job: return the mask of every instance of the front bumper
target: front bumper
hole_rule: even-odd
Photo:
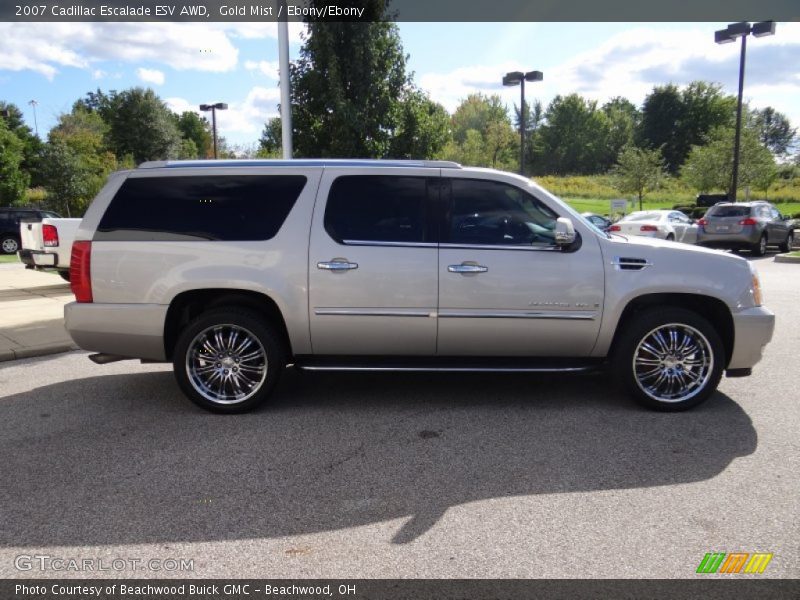
[[[747,309],[733,314],[734,328],[734,346],[732,356],[727,368],[729,370],[747,369],[751,368],[761,360],[764,347],[771,341],[774,331],[775,317],[773,312],[763,306]]]
[[[146,304],[73,303],[66,304],[64,309],[66,329],[77,345],[86,350],[132,358],[159,360],[165,360],[164,327],[168,305]]]

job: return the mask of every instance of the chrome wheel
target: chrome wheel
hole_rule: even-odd
[[[644,394],[656,401],[672,403],[682,402],[692,398],[704,390],[711,377],[714,367],[714,356],[709,341],[698,329],[682,323],[669,323],[655,328],[642,337],[633,354],[633,366],[635,381]]]
[[[766,255],[767,247],[767,240],[766,236],[762,236],[759,243],[759,254],[763,256],[765,253]]]
[[[266,379],[268,368],[267,354],[265,348],[254,334],[241,326],[230,324],[220,324],[206,328],[194,337],[187,349],[185,367],[189,381],[194,389],[203,397],[213,403],[229,405],[243,402],[257,393]]]

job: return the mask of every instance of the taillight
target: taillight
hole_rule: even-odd
[[[657,231],[657,227],[652,225],[643,225],[640,227],[640,231],[645,232],[653,232]]]
[[[609,232],[612,232],[621,231],[621,227],[619,225],[613,224],[615,225],[611,225],[608,229]]]
[[[46,224],[42,228],[42,232],[43,242],[45,247],[55,247],[59,246],[59,240],[57,228],[54,225]]]
[[[91,241],[74,241],[72,248],[70,262],[70,279],[71,289],[78,303],[89,303],[93,302],[90,265],[91,261]]]
[[[700,226],[705,227],[707,224],[708,223],[707,219],[703,218],[702,218],[697,221],[698,226]]]
[[[757,223],[756,219],[750,218],[746,218],[740,221],[739,220],[739,224],[744,226],[751,225],[756,225]]]

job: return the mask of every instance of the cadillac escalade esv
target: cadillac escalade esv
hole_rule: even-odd
[[[773,334],[774,316],[762,303],[758,276],[749,261],[722,252],[657,240],[605,234],[536,183],[512,174],[444,162],[340,160],[245,161],[162,161],[112,175],[85,215],[72,248],[71,283],[77,301],[65,306],[66,327],[73,338],[98,364],[126,358],[172,362],[179,387],[196,404],[216,412],[243,412],[267,399],[286,365],[309,370],[510,372],[581,371],[603,367],[642,404],[659,410],[681,410],[697,405],[713,393],[722,375],[748,376]]]

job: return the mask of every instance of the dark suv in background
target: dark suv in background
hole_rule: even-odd
[[[781,252],[789,252],[792,247],[794,235],[790,219],[782,215],[772,204],[762,201],[756,202],[732,203],[718,203],[711,207],[703,218],[698,221],[698,245],[715,248],[740,249],[747,249],[757,256],[764,256],[768,246],[778,246]]]
[[[16,254],[20,247],[20,220],[26,218],[40,219],[45,218],[58,218],[59,215],[51,211],[45,211],[37,209],[25,208],[0,207],[0,253],[5,254]]]

